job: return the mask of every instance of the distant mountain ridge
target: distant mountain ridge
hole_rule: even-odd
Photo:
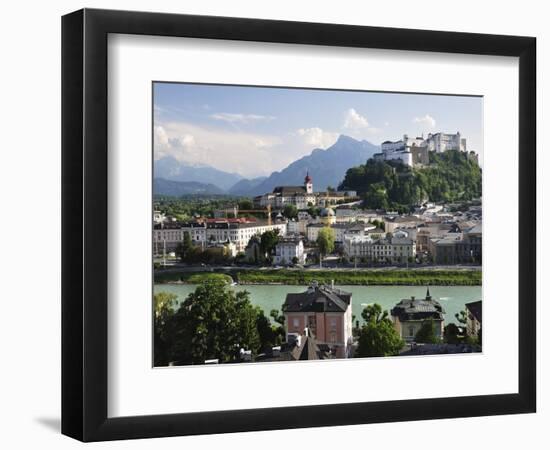
[[[230,188],[243,178],[241,175],[227,172],[208,166],[195,166],[180,162],[171,156],[167,156],[155,161],[154,162],[154,178],[160,178],[171,181],[190,182],[197,182],[205,184],[212,184],[225,191],[229,190]]]
[[[360,141],[341,134],[335,144],[325,150],[317,148],[312,151],[310,155],[305,156],[295,161],[280,172],[274,172],[259,184],[253,183],[249,190],[241,189],[239,194],[251,196],[260,195],[272,191],[274,187],[285,185],[302,185],[308,171],[313,180],[314,191],[324,191],[328,186],[337,187],[344,178],[347,170],[351,167],[365,163],[375,153],[379,152],[379,147],[365,140]],[[240,187],[245,187],[244,179],[239,182]]]
[[[215,185],[191,181],[187,182],[167,180],[162,178],[154,178],[153,183],[153,194],[156,196],[162,195],[167,196],[173,196],[177,197],[187,195],[223,195],[225,192]]]
[[[260,177],[248,179],[238,174],[226,172],[209,166],[193,166],[180,162],[172,157],[164,157],[154,162],[154,178],[163,180],[164,184],[159,185],[164,191],[172,189],[176,191],[196,190],[203,189],[208,193],[224,194],[243,196],[254,196],[273,191],[276,186],[289,185],[302,185],[307,172],[313,178],[314,191],[324,191],[328,186],[337,187],[342,181],[348,169],[365,163],[375,153],[379,152],[379,147],[364,140],[360,141],[341,134],[337,141],[331,146],[325,150],[319,148],[315,149],[309,154],[295,161],[282,170],[271,173],[268,177]],[[203,185],[202,187],[189,185],[185,187],[167,186],[166,181],[183,182],[187,183],[194,182]],[[218,188],[217,192],[213,187]],[[162,195],[171,195],[166,193]]]
[[[245,195],[250,192],[252,192],[265,181],[269,177],[263,176],[265,177],[261,177],[250,179],[243,179],[239,181],[228,190],[229,194],[236,195]]]

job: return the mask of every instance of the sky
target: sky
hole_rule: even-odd
[[[400,140],[404,134],[417,137],[430,132],[461,133],[467,140],[467,148],[483,155],[482,113],[482,97],[327,90],[299,89],[155,82],[153,87],[154,121],[154,160],[171,156],[184,163],[194,165],[208,165],[227,172],[237,173],[248,178],[267,175],[310,153],[315,148],[327,149],[342,134],[378,145],[385,140]]]

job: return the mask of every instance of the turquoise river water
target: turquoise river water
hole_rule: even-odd
[[[361,321],[361,311],[367,304],[374,303],[380,304],[384,310],[389,310],[402,299],[411,297],[424,298],[426,293],[426,287],[418,286],[336,286],[341,289],[352,293],[352,312],[356,319]],[[482,295],[482,286],[430,286],[430,292],[432,297],[439,301],[446,312],[445,319],[446,323],[456,322],[455,314],[464,309],[464,303],[480,300]],[[245,290],[249,292],[252,303],[261,307],[267,316],[272,309],[280,310],[287,293],[305,291],[306,286],[286,285],[241,285],[232,287],[237,290]],[[173,293],[178,296],[178,301],[182,301],[195,289],[197,285],[154,284],[154,293],[164,291]]]

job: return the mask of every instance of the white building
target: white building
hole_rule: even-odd
[[[349,258],[356,258],[365,259],[370,261],[394,263],[405,263],[416,256],[416,244],[414,240],[407,238],[401,238],[393,237],[390,239],[383,239],[375,240],[368,236],[356,236],[347,238],[344,244],[344,253]]]
[[[269,205],[274,209],[281,209],[288,205],[294,205],[300,210],[308,209],[311,206],[323,206],[325,207],[349,200],[357,198],[357,191],[341,191],[319,192],[314,192],[312,179],[307,172],[303,186],[278,186],[273,189],[273,192],[261,195],[254,198],[254,205],[261,207],[266,207]]]
[[[385,156],[385,160],[399,160],[405,165],[412,167],[413,165],[413,159],[412,154],[410,151],[403,149],[404,150],[399,150],[389,153],[388,152]]]
[[[185,232],[189,233],[190,237],[194,244],[204,248],[217,243],[234,243],[236,252],[244,251],[250,239],[255,235],[260,235],[267,231],[278,229],[280,236],[284,236],[287,231],[287,226],[286,222],[277,222],[269,224],[265,221],[249,221],[245,219],[208,219],[201,222],[180,223],[169,228],[157,227],[153,230],[153,245],[155,254],[161,254],[164,248],[168,251],[173,251],[177,246],[177,244],[183,241]]]
[[[410,138],[406,133],[401,140],[395,141],[386,141],[381,144],[381,153],[374,154],[374,158],[380,160],[401,160],[405,165],[412,166],[416,164],[428,164],[428,151],[434,151],[440,153],[450,150],[457,150],[466,152],[467,148],[466,143],[466,139],[461,137],[460,132],[453,134],[439,132],[434,134],[429,133],[427,138],[421,137]]]
[[[302,238],[290,237],[279,240],[276,246],[274,258],[273,260],[275,264],[289,264],[295,261],[299,264],[305,264],[307,255],[304,251],[304,247]]]
[[[429,151],[436,151],[437,153],[441,153],[450,150],[457,150],[465,152],[467,149],[466,143],[466,139],[461,137],[460,131],[455,134],[448,134],[439,132],[434,134],[430,133],[425,141],[424,145],[428,146]]]
[[[323,223],[319,223],[309,224],[307,227],[307,237],[309,242],[313,242],[316,241],[320,230],[326,227],[331,228],[334,232],[335,238],[335,242],[339,243],[343,243],[348,236],[355,235],[364,236],[370,231],[376,229],[376,226],[367,222],[359,222],[355,223],[336,223],[329,226]]]
[[[287,233],[292,234],[297,234],[306,235],[307,231],[307,225],[309,224],[309,220],[289,220],[287,226]]]

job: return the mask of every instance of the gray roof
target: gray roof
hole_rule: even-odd
[[[258,355],[256,359],[257,362],[285,361],[310,360],[320,360],[333,358],[329,345],[323,344],[319,344],[313,336],[302,336],[302,341],[300,346],[284,343],[281,347],[280,353],[276,356],[270,353]]]
[[[466,308],[478,322],[482,323],[482,304],[481,300],[473,302],[467,303],[465,305]]]
[[[303,186],[278,186],[274,188],[273,193],[281,194],[286,196],[290,195],[294,195],[297,194],[302,195],[306,193],[306,188]]]
[[[407,237],[408,238],[404,238],[392,237],[391,242],[394,245],[413,245],[414,241],[411,239]]]
[[[397,223],[418,222],[423,222],[423,220],[415,216],[397,216],[399,217],[395,217],[392,221],[391,219],[390,222]]]
[[[391,311],[391,315],[400,319],[400,321],[425,320],[425,319],[444,320],[443,315],[445,312],[440,303],[433,299],[429,293],[429,288],[425,299],[417,299],[413,297],[409,299],[402,299]]]
[[[352,298],[352,294],[338,289],[333,289],[328,286],[314,284],[308,288],[304,293],[291,293],[287,294],[285,301],[282,307],[283,312],[345,312],[351,304]]]
[[[386,232],[380,228],[374,228],[376,229],[366,230],[365,233],[370,234],[378,234]]]

